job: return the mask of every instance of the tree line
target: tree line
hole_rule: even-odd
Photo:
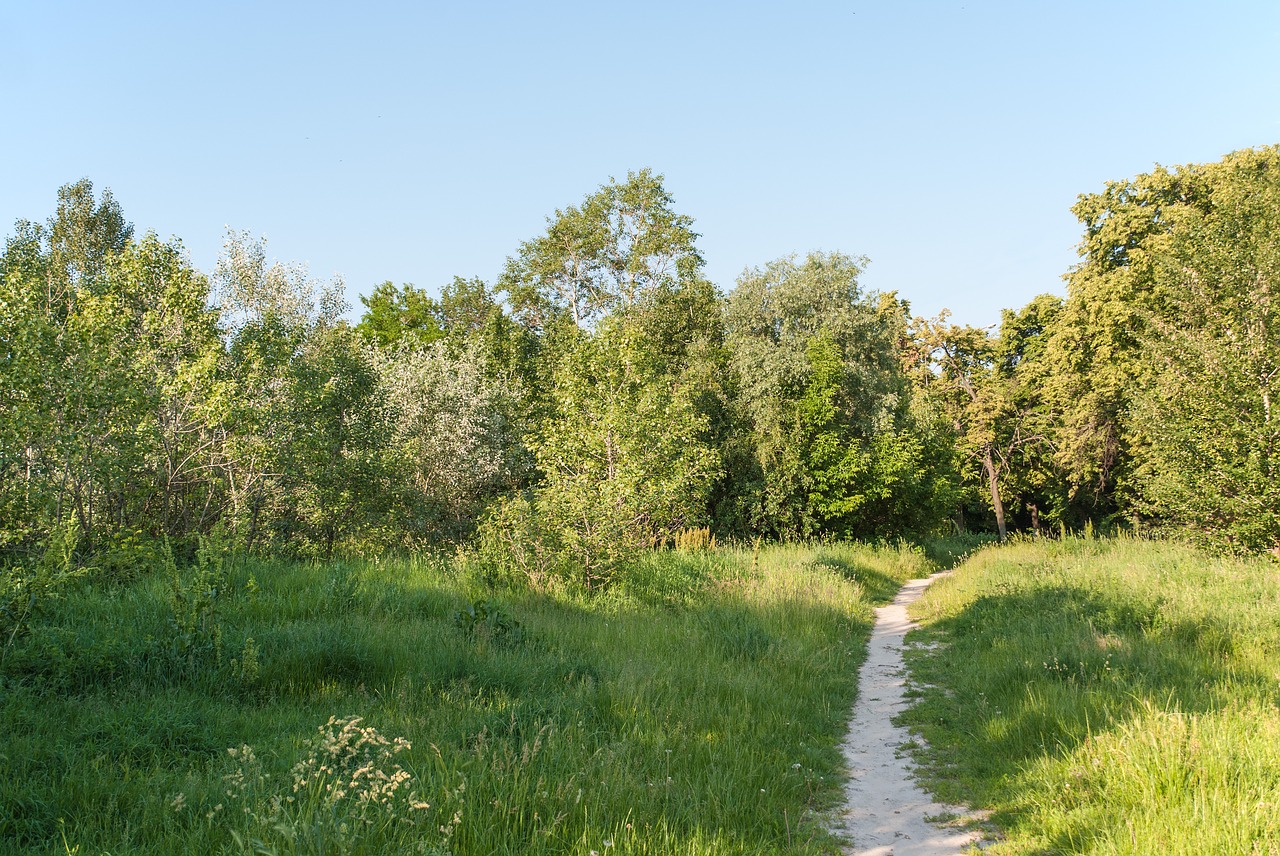
[[[1280,259],[1280,147],[1238,151],[1215,163],[1160,169],[1080,197],[1074,209],[1084,230],[1065,299],[1043,294],[987,330],[914,315],[900,295],[868,293],[858,282],[867,260],[835,252],[786,257],[743,273],[726,295],[706,278],[692,218],[678,211],[660,176],[646,170],[613,181],[547,218],[546,229],[518,247],[495,282],[456,278],[437,293],[387,282],[372,289],[358,323],[349,323],[341,282],[318,283],[301,267],[269,262],[263,242],[232,231],[213,272],[193,269],[180,242],[136,233],[109,190],[98,196],[87,179],[61,188],[48,221],[19,221],[0,258],[0,551],[8,564],[28,562],[72,534],[80,556],[108,575],[138,574],[161,548],[190,553],[213,531],[250,552],[325,557],[339,553],[466,546],[498,569],[534,582],[603,587],[632,555],[700,527],[722,538],[892,537],[941,529],[1040,530],[1108,522],[1188,533],[1234,549],[1269,550],[1280,544],[1272,392],[1280,362],[1280,333],[1273,287]]]

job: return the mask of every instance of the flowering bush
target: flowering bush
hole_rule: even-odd
[[[445,819],[437,825],[438,836],[424,834],[431,805],[414,790],[415,778],[395,759],[413,747],[402,736],[389,739],[355,716],[346,718],[330,717],[310,744],[310,752],[292,768],[288,787],[276,786],[249,745],[228,749],[228,754],[238,766],[224,777],[227,796],[243,818],[244,828],[231,833],[246,852],[291,852],[295,853],[346,852],[369,847],[376,849],[401,841],[412,842],[410,852],[444,855],[462,818],[461,799],[466,783],[446,791],[434,815]],[[207,814],[211,821],[222,812],[221,803]]]

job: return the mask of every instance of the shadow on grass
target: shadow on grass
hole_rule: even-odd
[[[892,602],[903,582],[875,569],[865,563],[853,561],[820,552],[813,562],[814,565],[831,569],[847,579],[857,582],[862,588],[867,600],[874,604],[879,605]]]
[[[1019,789],[1028,787],[1027,769],[1075,750],[1088,737],[1139,718],[1146,709],[1208,714],[1248,698],[1271,699],[1275,677],[1248,668],[1231,658],[1236,642],[1231,628],[1204,615],[1192,620],[1171,620],[1155,603],[1063,585],[1032,589],[1011,589],[980,597],[955,616],[938,620],[912,635],[912,642],[938,644],[907,651],[917,701],[900,719],[925,737],[931,749],[920,760],[924,779],[941,799],[997,809],[991,820],[1005,829],[1019,821]],[[1072,819],[1052,837],[1051,852],[1073,852],[1100,833],[1086,813]]]
[[[920,542],[920,546],[927,558],[941,570],[949,570],[959,565],[971,554],[980,548],[997,542],[996,536],[977,533],[968,533],[961,535],[952,535],[944,537],[928,538]]]

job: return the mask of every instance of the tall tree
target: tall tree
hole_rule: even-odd
[[[1131,420],[1142,429],[1142,444],[1134,446],[1136,510],[1149,519],[1170,523],[1236,549],[1280,550],[1280,301],[1280,146],[1234,153],[1216,163],[1193,168],[1203,188],[1199,202],[1176,212],[1166,239],[1153,248],[1153,277],[1166,295],[1167,312],[1150,312],[1144,345],[1153,381],[1134,391]]]
[[[1013,411],[1011,386],[996,370],[996,342],[982,329],[948,323],[949,313],[945,311],[935,319],[916,319],[915,330],[921,361],[917,375],[919,385],[937,400],[950,419],[962,450],[980,465],[982,484],[994,515],[1000,541],[1007,538],[1005,504],[1000,481],[1010,467],[1004,438]]]
[[[529,496],[504,504],[489,521],[487,534],[535,583],[549,573],[574,578],[589,590],[607,585],[621,565],[644,548],[660,544],[681,528],[704,523],[707,497],[719,466],[718,454],[705,440],[706,422],[693,401],[696,390],[682,384],[648,360],[642,331],[624,312],[603,320],[594,335],[581,335],[555,368],[553,393],[554,409],[530,444],[543,480]]]
[[[1068,298],[1049,338],[1047,386],[1055,408],[1064,415],[1058,439],[1058,459],[1070,474],[1076,493],[1087,491],[1100,511],[1171,520],[1258,547],[1267,540],[1243,521],[1264,519],[1266,514],[1247,513],[1237,521],[1233,509],[1266,507],[1268,478],[1266,417],[1270,367],[1268,306],[1273,285],[1272,259],[1280,146],[1234,152],[1218,162],[1165,168],[1107,185],[1104,192],[1082,196],[1074,209],[1085,227],[1080,263],[1071,273]]]
[[[240,232],[229,234],[215,272],[223,329],[228,341],[231,400],[230,419],[237,429],[228,440],[233,531],[252,550],[273,542],[276,548],[297,547],[323,554],[331,553],[351,527],[375,514],[370,506],[381,482],[371,444],[386,421],[377,419],[379,387],[371,365],[341,317],[345,310],[340,281],[321,286],[301,266],[267,262],[265,243]],[[347,478],[364,480],[342,484]]]
[[[802,261],[784,257],[763,269],[745,272],[726,305],[727,344],[731,352],[735,406],[751,452],[750,466],[740,455],[732,493],[746,503],[749,525],[754,531],[787,536],[815,534],[822,531],[868,534],[863,524],[879,517],[872,506],[889,501],[894,493],[875,475],[891,460],[889,436],[898,432],[907,413],[909,389],[900,365],[898,336],[903,323],[896,300],[863,293],[857,281],[866,260],[838,254],[812,253]]]
[[[1113,513],[1131,497],[1132,448],[1141,442],[1141,428],[1128,418],[1133,391],[1150,383],[1152,367],[1144,350],[1152,318],[1169,314],[1170,281],[1159,275],[1157,261],[1178,221],[1191,211],[1208,205],[1208,186],[1199,167],[1160,168],[1128,181],[1109,182],[1101,193],[1081,195],[1072,210],[1085,226],[1079,249],[1080,260],[1068,277],[1068,298],[1054,327],[1047,355],[1051,365],[1049,391],[1064,423],[1058,437],[1058,459],[1069,475],[1074,492],[1087,494],[1090,503],[1101,513]]]
[[[407,542],[458,541],[470,536],[486,503],[526,482],[531,467],[521,416],[524,395],[516,379],[492,368],[483,341],[471,341],[458,348],[441,341],[427,348],[380,352],[377,359],[391,421],[393,450],[401,478],[400,527]]]
[[[518,317],[533,328],[544,329],[558,317],[587,328],[610,312],[631,307],[656,294],[676,291],[700,277],[703,260],[697,248],[692,218],[674,212],[673,198],[662,185],[662,177],[646,169],[628,174],[626,182],[610,181],[580,204],[556,211],[543,235],[522,244],[517,255],[508,260],[501,282]]]

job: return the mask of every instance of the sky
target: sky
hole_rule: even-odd
[[[538,236],[555,210],[578,202],[610,179],[647,167],[663,175],[678,212],[693,217],[710,279],[727,292],[742,272],[788,254],[822,250],[867,256],[866,289],[898,292],[922,316],[948,308],[960,322],[987,326],[1042,292],[1062,293],[1082,230],[1070,210],[1077,196],[1164,165],[1213,161],[1236,149],[1280,143],[1280,3],[1270,0],[1199,2],[927,2],[900,0],[836,2],[460,3],[73,3],[50,1],[0,3],[0,66],[7,102],[0,130],[0,232],[10,236],[17,219],[47,220],[59,186],[86,177],[112,192],[138,230],[181,239],[195,267],[211,272],[229,227],[265,238],[271,258],[307,264],[316,279],[343,278],[358,317],[358,298],[386,279],[436,291],[456,275],[494,280],[522,242]]]

